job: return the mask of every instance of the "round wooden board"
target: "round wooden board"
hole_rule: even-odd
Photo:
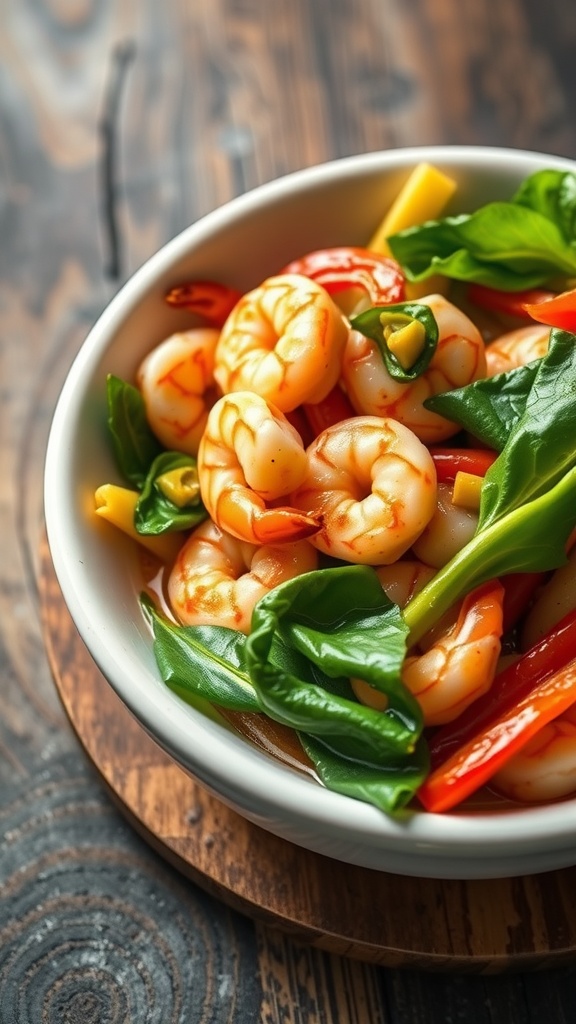
[[[176,868],[234,908],[288,933],[292,937],[330,952],[386,966],[492,973],[573,963],[576,946],[576,869],[513,879],[468,881],[452,881],[406,878],[351,866],[301,849],[254,826],[205,791],[154,742],[132,716],[97,669],[80,638],[65,606],[44,540],[42,547],[40,591],[44,636],[56,687],[81,745],[132,825]]]

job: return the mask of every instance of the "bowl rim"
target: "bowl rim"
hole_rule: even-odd
[[[576,832],[573,815],[576,799],[506,812],[475,809],[473,814],[458,812],[438,815],[416,810],[394,819],[368,804],[329,790],[262,752],[186,706],[186,714],[181,713],[182,702],[165,687],[165,691],[135,684],[127,670],[130,656],[120,638],[108,635],[106,646],[101,641],[103,620],[96,604],[87,601],[77,573],[77,551],[65,541],[73,521],[72,514],[62,522],[61,487],[67,487],[73,447],[70,425],[80,414],[82,381],[88,380],[119,326],[134,310],[154,281],[192,248],[200,245],[216,230],[264,205],[295,191],[306,191],[341,177],[407,167],[421,161],[490,168],[497,171],[521,163],[526,173],[545,164],[574,171],[576,163],[569,158],[532,151],[498,147],[441,145],[410,147],[352,155],[297,170],[258,186],[211,211],[167,242],[127,279],[94,324],[70,366],[53,414],[46,450],[44,496],[45,522],[54,569],[65,601],[89,653],[119,696],[159,743],[221,799],[244,808],[248,816],[270,829],[270,821],[281,821],[284,815],[298,819],[304,829],[310,822],[337,837],[354,833],[357,842],[400,851],[419,851],[428,858],[490,853],[495,847],[513,844],[515,850],[536,850],[545,834],[547,844],[563,849],[574,843]]]

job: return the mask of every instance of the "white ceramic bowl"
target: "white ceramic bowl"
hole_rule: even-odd
[[[100,483],[117,479],[105,429],[105,377],[110,372],[129,380],[143,355],[176,327],[177,315],[163,300],[168,287],[187,279],[213,278],[247,290],[294,258],[316,248],[344,244],[364,245],[412,166],[425,159],[457,178],[459,185],[456,209],[470,210],[485,201],[509,197],[520,181],[534,170],[548,166],[576,170],[571,161],[519,151],[484,148],[442,147],[366,154],[297,172],[241,196],[188,228],[162,248],[120,290],[88,336],[70,370],[55,411],[46,458],[45,514],[51,554],[67,606],[91,655],[116,692],[156,740],[212,792],[256,824],[299,845],[346,862],[405,875],[463,878],[511,876],[576,864],[576,800],[534,808],[470,810],[437,816],[418,811],[394,821],[372,806],[328,791],[309,777],[278,762],[180,701],[160,680],[152,650],[151,636],[138,607],[141,573],[130,545],[93,515],[93,492]]]

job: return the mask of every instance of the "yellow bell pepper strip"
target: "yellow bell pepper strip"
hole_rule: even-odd
[[[460,747],[444,762],[431,773],[417,792],[418,798],[427,811],[437,813],[452,809],[488,782],[492,776],[544,726],[576,702],[576,658],[572,658],[563,668],[532,687],[531,691],[496,717]]]
[[[165,296],[166,302],[173,307],[187,310],[197,314],[206,320],[209,325],[216,327],[221,327],[242,295],[240,291],[213,281],[200,280],[181,284],[172,288]]]
[[[170,564],[174,561],[184,541],[185,534],[180,532],[157,535],[145,535],[138,532],[134,524],[134,518],[139,495],[138,491],[108,483],[99,486],[95,492],[95,513],[100,517],[113,525],[164,562]]]
[[[291,262],[280,272],[284,274],[299,274],[312,279],[323,287],[332,295],[351,289],[360,289],[366,293],[372,305],[384,305],[402,302],[405,296],[405,277],[398,263],[390,257],[374,253],[359,247],[344,247],[339,247],[315,251]]]
[[[539,304],[553,297],[555,292],[545,289],[531,289],[518,292],[505,291],[479,284],[471,284],[468,289],[467,295],[470,302],[479,307],[488,311],[502,314],[512,317],[529,320],[531,315],[528,311],[528,304]]]
[[[479,512],[480,506],[483,480],[483,476],[463,471],[459,471],[456,475],[453,487],[451,500],[453,505],[471,511]]]
[[[525,311],[533,319],[544,324],[574,333],[576,333],[576,289],[572,289],[542,300],[527,302],[524,306]]]
[[[457,181],[427,162],[421,162],[413,169],[392,205],[385,215],[370,241],[368,249],[390,255],[387,240],[390,236],[402,230],[432,219],[438,218],[456,191]]]

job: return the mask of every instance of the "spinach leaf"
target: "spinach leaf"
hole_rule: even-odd
[[[496,451],[500,451],[504,448],[511,431],[525,411],[527,398],[534,381],[538,367],[535,362],[485,379],[481,379],[467,386],[433,396],[423,402],[425,407],[457,423],[477,439]]]
[[[260,599],[253,613],[252,628],[245,647],[247,668],[263,709],[273,718],[308,734],[319,736],[343,735],[355,742],[355,750],[374,751],[381,755],[390,750],[400,754],[412,751],[422,729],[422,717],[419,705],[400,681],[400,669],[405,653],[406,629],[399,609],[386,598],[375,571],[368,566],[347,566],[311,572],[284,583]],[[379,712],[332,692],[325,686],[307,682],[276,664],[272,658],[273,640],[279,635],[288,648],[296,648],[330,677],[358,676],[388,695],[386,712]]]
[[[426,370],[436,350],[439,333],[437,323],[433,313],[429,306],[414,302],[403,303],[373,307],[352,318],[351,325],[354,329],[376,342],[390,376],[397,380],[406,383],[413,381]],[[424,346],[411,368],[404,368],[390,349],[388,343],[390,334],[407,327],[414,321],[422,326],[424,333]]]
[[[424,740],[419,739],[412,754],[405,754],[400,757],[388,752],[386,756],[378,760],[359,760],[349,756],[346,737],[331,737],[327,740],[300,733],[299,738],[303,748],[311,760],[320,779],[328,789],[375,805],[385,812],[397,815],[409,803],[428,774],[429,766],[428,748]]]
[[[479,530],[496,522],[504,514],[544,494],[558,483],[562,477],[576,466],[576,335],[554,329],[551,333],[548,354],[535,363],[535,377],[527,396],[525,410],[512,430],[499,457],[486,474],[482,490]]]
[[[576,175],[571,172],[564,172],[553,169],[544,169],[528,177],[521,185],[513,197],[513,202],[539,212],[558,226],[566,240],[573,241],[576,237]]]
[[[415,643],[454,602],[482,582],[504,574],[525,571],[543,571],[559,567],[566,562],[565,546],[576,521],[576,342],[576,335],[555,329],[551,333],[548,353],[531,366],[532,380],[526,373],[522,379],[527,391],[517,404],[517,417],[497,459],[487,472],[483,486],[478,527],[474,537],[404,609],[404,618],[410,629],[410,640]]]
[[[178,452],[163,452],[154,459],[146,477],[136,507],[134,521],[138,533],[156,535],[173,530],[180,531],[193,528],[206,518],[207,513],[200,497],[196,460],[191,456]],[[167,496],[170,492],[167,485],[171,477],[177,477],[177,486],[173,489],[181,494],[181,503],[176,503]]]
[[[148,425],[144,403],[140,390],[110,373],[107,379],[108,425],[112,441],[113,449],[118,466],[125,479],[140,490],[146,479],[150,465],[156,457],[162,451],[162,447]]]
[[[193,626],[189,627],[176,625],[159,613],[152,601],[145,595],[141,595],[140,601],[142,609],[152,626],[154,638],[154,652],[163,682],[177,692],[189,692],[223,708],[240,711],[261,711],[260,704],[245,668],[244,648],[246,639],[244,634],[225,627],[207,626]]]
[[[448,217],[410,228],[391,236],[388,241],[391,250],[410,280],[420,282],[436,272],[462,281],[471,281],[507,291],[518,291],[547,283],[554,279],[573,276],[576,272],[575,206],[576,174],[549,171],[539,172],[529,177],[510,202],[491,202],[472,213]]]

